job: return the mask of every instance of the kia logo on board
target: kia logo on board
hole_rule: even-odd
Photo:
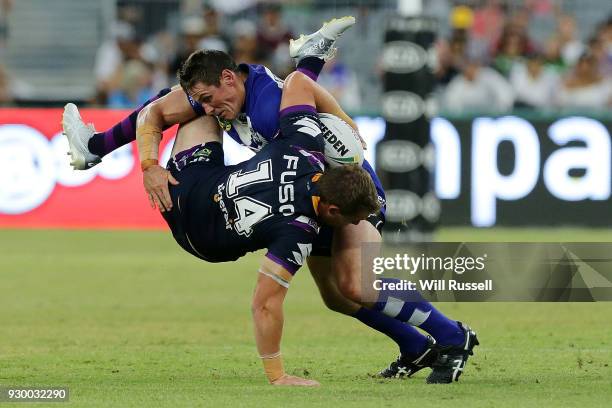
[[[407,172],[416,169],[421,163],[421,148],[416,144],[410,141],[404,140],[386,140],[381,142],[377,145],[378,157],[378,165],[381,170],[392,172]]]
[[[393,41],[385,44],[382,54],[382,67],[384,71],[401,74],[408,74],[419,70],[428,62],[428,54],[420,45],[406,41]]]
[[[414,93],[406,91],[391,91],[382,95],[382,111],[383,115],[388,122],[397,123],[407,123],[412,122],[421,117],[425,111],[425,104],[422,98],[418,95]]]

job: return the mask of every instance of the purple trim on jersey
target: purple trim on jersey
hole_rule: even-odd
[[[267,252],[265,256],[269,259],[278,264],[284,268],[292,275],[296,273],[300,266],[289,263],[278,257],[269,252]]]
[[[306,112],[314,114],[318,114],[317,113],[316,109],[312,106],[308,105],[294,105],[281,110],[279,113],[279,117],[283,117],[297,112],[302,112],[306,113]]]
[[[316,151],[312,151],[297,145],[292,145],[291,147],[297,150],[301,154],[306,157],[308,161],[311,165],[319,167],[323,171],[325,167],[324,162],[325,164],[325,156],[322,152]]]
[[[175,155],[174,160],[178,162],[187,158],[192,155],[198,150],[204,146],[201,145],[197,145],[188,149],[181,151]]]
[[[194,112],[199,116],[204,116],[205,114],[204,107],[203,109],[202,105],[197,102],[186,92],[185,93],[186,95],[189,103],[191,106]]]
[[[317,81],[318,77],[318,75],[314,72],[306,68],[300,67],[299,67],[295,70],[304,74],[314,81]]]
[[[313,226],[309,224],[305,223],[296,220],[292,220],[294,221],[289,222],[289,225],[292,225],[302,229],[308,232],[311,232],[318,233],[317,229]]]

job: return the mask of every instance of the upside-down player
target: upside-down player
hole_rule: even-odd
[[[107,132],[95,134],[82,123],[74,105],[67,106],[64,123],[76,165],[84,168],[99,161],[99,157],[134,139],[136,115],[139,129],[154,129],[156,140],[160,141],[162,130],[176,123],[184,123],[204,113],[214,116],[231,137],[254,150],[259,149],[278,135],[281,97],[286,98],[289,105],[314,105],[318,111],[331,113],[342,118],[354,127],[354,123],[340,108],[332,96],[314,82],[324,63],[333,51],[334,40],[355,20],[343,18],[327,23],[322,29],[291,44],[289,53],[298,59],[297,71],[290,75],[284,83],[263,66],[242,64],[237,66],[227,54],[217,51],[198,51],[191,55],[179,73],[181,88],[166,91],[161,97],[138,109],[122,122]],[[370,327],[387,335],[397,343],[401,353],[400,357],[380,374],[385,377],[408,376],[425,367],[433,366],[433,371],[426,381],[436,383],[447,383],[457,379],[477,342],[475,333],[466,326],[445,316],[425,300],[390,303],[389,298],[397,299],[397,294],[381,292],[377,302],[373,305],[363,301],[361,282],[361,243],[366,242],[380,242],[384,215],[382,211],[372,215],[364,222],[335,229],[323,228],[317,239],[319,244],[308,258],[308,265],[326,305],[332,310],[354,317]],[[144,168],[144,184],[152,200],[163,210],[173,207],[168,195],[168,183],[175,184],[176,180],[165,170],[157,165],[157,155],[142,156]],[[384,190],[367,160],[364,165],[376,185],[380,200],[384,203]],[[429,333],[431,337],[423,335],[412,326],[417,326]]]
[[[281,136],[265,147],[249,160],[234,166],[225,166],[221,142],[221,134],[215,120],[210,117],[197,118],[180,127],[168,169],[179,183],[169,189],[174,206],[163,214],[176,240],[185,250],[202,259],[211,262],[234,261],[248,252],[268,248],[261,265],[252,304],[256,343],[268,380],[275,385],[319,385],[316,381],[288,375],[284,371],[280,351],[283,322],[283,301],[293,275],[302,265],[309,251],[316,242],[320,221],[335,227],[357,222],[379,209],[375,187],[369,175],[356,165],[339,167],[320,173],[325,167],[317,155],[323,152],[323,140],[315,108],[302,107],[293,110],[289,109],[281,113]],[[139,135],[138,144],[141,155],[156,149],[155,138],[149,138],[146,129]]]

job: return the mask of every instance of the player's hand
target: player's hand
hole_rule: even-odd
[[[314,380],[302,378],[301,377],[293,376],[285,374],[281,377],[273,382],[272,381],[272,385],[283,386],[320,386],[320,383]]]
[[[154,165],[147,168],[143,173],[143,183],[149,199],[150,204],[153,209],[158,208],[161,212],[168,211],[172,208],[172,201],[170,196],[168,184],[176,185],[180,183],[173,177],[169,171],[158,165]]]

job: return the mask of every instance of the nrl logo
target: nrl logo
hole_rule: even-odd
[[[212,151],[210,149],[206,148],[199,150],[192,156],[195,158],[207,158],[211,155]]]
[[[222,130],[227,131],[231,130],[232,126],[232,124],[230,120],[226,120],[222,118],[218,117],[216,117],[218,123]]]

